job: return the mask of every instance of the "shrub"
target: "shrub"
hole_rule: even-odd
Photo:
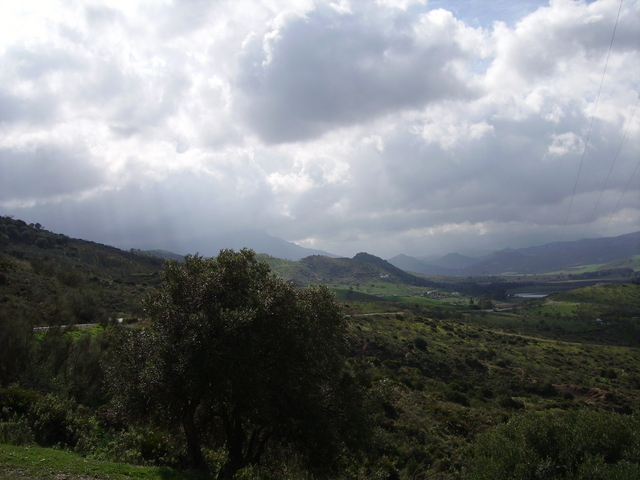
[[[0,443],[16,445],[29,445],[35,443],[35,439],[27,419],[14,413],[5,421],[0,421]]]
[[[414,340],[414,344],[417,349],[423,351],[425,351],[427,347],[427,343],[425,339],[420,337],[418,337]]]
[[[509,409],[523,409],[526,407],[522,401],[509,396],[505,396],[498,399],[498,403],[501,407]]]
[[[76,405],[72,400],[60,397],[52,394],[48,394],[42,397],[31,406],[28,416],[35,439],[41,446],[61,446],[73,449],[80,452],[87,452],[91,449],[97,429],[97,421],[88,408]]]
[[[636,416],[623,416],[612,412],[583,410],[558,413],[550,412],[533,412],[514,417],[508,423],[500,425],[477,437],[470,450],[468,467],[463,476],[464,480],[539,479],[603,479],[640,478],[640,419]]]

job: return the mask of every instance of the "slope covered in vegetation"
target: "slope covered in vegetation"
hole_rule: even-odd
[[[534,470],[569,479],[599,472],[604,479],[635,475],[639,467],[640,356],[639,285],[633,282],[585,287],[523,302],[504,297],[504,282],[489,278],[482,286],[469,279],[444,282],[430,298],[423,296],[430,288],[406,284],[374,262],[310,257],[307,263],[271,260],[272,272],[307,266],[308,284],[332,274],[345,324],[345,380],[365,390],[373,437],[360,458],[343,461],[334,479],[465,479],[526,477]],[[48,461],[57,455],[30,446],[51,447],[74,452],[88,459],[181,469],[187,465],[188,453],[181,429],[134,420],[122,415],[112,389],[105,383],[105,369],[118,364],[113,355],[123,337],[154,330],[140,307],[146,295],[157,291],[162,280],[160,259],[60,236],[13,219],[2,218],[0,261],[0,442],[15,445],[0,448],[0,477],[14,478],[52,478],[53,474],[84,475],[73,470],[40,469],[17,458],[16,444]],[[299,455],[283,442],[264,451],[264,464],[241,468],[234,478],[308,478]],[[270,296],[265,294],[246,309],[226,314],[231,321],[228,338],[253,340],[257,347],[243,354],[244,367],[260,355],[260,343],[246,323],[256,308],[269,312]],[[212,472],[220,469],[228,459],[224,437],[207,432],[202,453]],[[479,296],[445,298],[445,286],[494,297],[495,309],[478,309]],[[128,475],[87,460],[87,475]],[[107,321],[118,316],[143,318],[143,322],[127,325]],[[129,364],[135,377],[137,365],[163,365],[158,358],[142,362],[142,358]],[[75,323],[98,324],[84,330],[55,326]],[[554,447],[536,441],[535,430],[552,439]],[[309,340],[304,344],[319,356],[322,345]],[[195,310],[187,323],[196,327],[203,319]],[[487,455],[488,444],[505,451],[503,456]],[[216,425],[214,410],[199,425]],[[151,383],[158,377],[151,368],[142,376]],[[180,474],[171,470],[156,471],[165,479]],[[166,342],[167,355],[178,354],[170,349],[181,342]],[[294,374],[287,380],[290,392],[296,389]],[[141,470],[127,467],[126,471],[146,478]],[[150,350],[134,350],[147,359]],[[357,413],[341,410],[341,419]],[[251,420],[256,425],[270,414]],[[229,292],[242,291],[243,282]],[[569,458],[570,452],[579,450],[582,454]],[[375,296],[385,291],[398,296]],[[177,293],[189,305],[189,296]],[[278,388],[272,390],[272,398],[278,398]],[[41,325],[55,328],[33,330]],[[275,411],[265,403],[265,412]]]

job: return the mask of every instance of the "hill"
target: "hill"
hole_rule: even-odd
[[[321,255],[314,255],[303,258],[298,261],[289,261],[265,255],[258,255],[261,260],[267,261],[274,272],[287,281],[291,281],[302,285],[313,284],[348,285],[354,284],[379,282],[391,284],[399,284],[423,287],[434,286],[435,282],[411,274],[376,256],[361,252],[352,258],[332,258]]]
[[[632,282],[579,288],[538,299],[523,300],[504,295],[508,288],[531,289],[530,280],[512,284],[501,278],[451,278],[432,289],[430,280],[405,272],[379,257],[362,252],[349,259],[314,255],[295,261],[261,255],[282,278],[300,283],[329,283],[336,293],[346,322],[349,361],[370,402],[378,438],[369,460],[349,459],[348,474],[331,478],[440,478],[444,480],[474,479],[464,475],[474,456],[469,447],[484,442],[482,435],[524,418],[537,427],[541,418],[559,422],[577,412],[598,414],[588,419],[589,430],[616,424],[600,439],[617,441],[612,450],[635,444],[620,436],[617,420],[626,424],[636,416],[617,416],[640,411],[639,325],[640,285]],[[145,330],[146,321],[124,327],[107,322],[110,317],[142,314],[136,302],[159,282],[163,259],[145,252],[129,251],[66,237],[12,218],[0,216],[0,441],[13,442],[21,447],[0,445],[0,478],[190,478],[177,470],[185,456],[178,437],[153,425],[130,423],[118,414],[103,376],[118,337]],[[289,451],[273,448],[269,468],[245,471],[238,478],[302,478]],[[59,447],[98,459],[165,467],[149,469],[99,462],[58,451],[39,448],[34,445]],[[99,321],[104,325],[83,330],[51,329],[34,331],[33,326]],[[594,440],[588,435],[568,433],[543,444],[555,448],[568,439]],[[603,269],[628,268],[630,262],[615,260],[603,265]],[[480,309],[480,296],[493,299],[495,308]],[[208,451],[212,463],[223,459],[224,449]],[[523,252],[506,250],[511,262],[523,261]],[[582,283],[571,278],[566,285]]]
[[[389,262],[380,258],[365,252],[360,252],[352,259],[357,262],[369,264],[379,269],[380,272],[386,272],[386,274],[394,278],[403,283],[415,286],[434,286],[435,282],[430,281],[420,277],[410,274],[399,268],[393,265]]]
[[[148,290],[161,281],[160,274],[164,260],[156,255],[121,250],[109,246],[56,234],[43,229],[40,225],[28,225],[24,221],[0,216],[0,294],[3,312],[29,319],[35,325],[105,322],[110,318],[120,318],[140,314],[140,300]]]

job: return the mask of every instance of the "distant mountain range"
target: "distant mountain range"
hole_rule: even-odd
[[[390,263],[403,270],[430,275],[458,276],[483,275],[495,275],[505,273],[533,274],[561,270],[582,265],[603,264],[640,254],[640,231],[616,237],[608,237],[597,239],[586,239],[568,242],[557,242],[539,246],[516,249],[504,249],[480,258],[474,258],[454,253],[446,255],[438,259],[430,259],[429,263],[414,257],[399,255],[390,259]]]
[[[340,257],[331,253],[320,250],[306,248],[291,242],[270,235],[263,231],[255,230],[240,230],[211,237],[199,237],[181,241],[171,244],[164,244],[160,241],[157,245],[149,246],[145,251],[159,251],[154,249],[161,248],[175,252],[195,254],[196,253],[208,257],[217,256],[221,249],[230,249],[239,250],[245,247],[260,253],[287,260],[297,260],[314,255],[321,255],[333,258]],[[166,257],[166,252],[161,256]]]
[[[383,269],[391,267],[407,272],[441,276],[482,276],[509,273],[525,274],[542,273],[561,270],[582,265],[603,264],[640,254],[640,231],[620,236],[552,243],[539,246],[516,249],[509,248],[487,254],[477,258],[457,253],[450,253],[439,258],[413,257],[402,254],[389,259]],[[198,253],[205,256],[216,256],[222,248],[229,248],[238,250],[244,247],[250,248],[258,253],[281,259],[296,261],[311,257],[326,257],[336,259],[341,257],[325,251],[306,248],[257,230],[243,230],[212,237],[200,237],[180,243],[177,250],[161,245],[169,250],[192,253]],[[163,250],[150,250],[149,253],[166,258],[173,258],[170,252]],[[352,260],[363,259],[359,257],[369,254],[360,253]],[[370,254],[369,257],[384,261]]]

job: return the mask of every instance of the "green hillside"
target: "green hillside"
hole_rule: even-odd
[[[508,282],[496,277],[437,279],[404,275],[376,257],[359,253],[353,260],[315,256],[293,262],[260,255],[280,278],[301,285],[327,283],[340,305],[336,317],[346,322],[343,344],[351,377],[344,377],[365,390],[374,437],[363,456],[345,459],[335,479],[403,479],[478,480],[484,470],[499,479],[498,470],[512,458],[538,472],[551,468],[579,473],[557,478],[628,478],[640,469],[640,428],[637,421],[640,406],[640,284],[632,282],[586,286],[552,294],[546,298],[516,299],[505,294],[512,289],[561,288],[545,279]],[[161,284],[162,258],[70,238],[6,217],[0,217],[0,444],[0,478],[117,478],[213,478],[204,471],[197,475],[182,472],[187,466],[187,452],[180,431],[123,416],[104,377],[121,339],[147,330],[152,320],[134,323],[133,318],[144,318],[141,301]],[[276,443],[266,451],[264,465],[241,469],[235,479],[312,479],[289,449]],[[209,431],[204,455],[213,472],[225,462],[225,444]],[[65,328],[33,331],[36,326],[70,325],[76,323],[100,324],[83,330]],[[247,356],[245,340],[260,346],[263,336],[244,335],[238,343],[239,355]],[[484,445],[498,445],[510,455],[488,455]],[[130,366],[133,370],[150,352],[141,349]],[[233,328],[244,328],[246,316],[238,316]],[[600,456],[606,448],[626,456]],[[305,348],[322,348],[322,342],[314,339]],[[538,431],[550,442],[534,443]],[[108,320],[125,317],[125,326]]]
[[[590,286],[558,293],[551,296],[550,300],[561,302],[576,302],[609,307],[615,307],[632,313],[640,314],[640,287],[636,284],[623,283],[625,284],[606,284]]]
[[[109,246],[72,238],[47,231],[40,227],[7,217],[0,217],[0,298],[3,312],[27,318],[34,325],[105,322],[109,319],[139,315],[139,302],[146,292],[161,281],[160,274],[164,260],[155,256],[123,251]]]
[[[304,258],[298,261],[292,261],[279,259],[266,255],[258,255],[260,259],[267,262],[275,273],[287,281],[292,281],[302,285],[311,284],[324,284],[337,286],[376,282],[390,284],[427,287],[435,285],[435,282],[403,271],[383,259],[364,253],[360,253],[353,258],[332,258],[324,256],[315,255]]]

